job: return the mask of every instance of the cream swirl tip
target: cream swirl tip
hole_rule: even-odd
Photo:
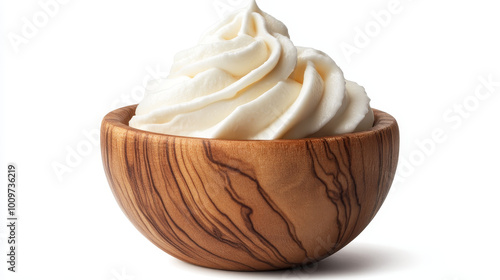
[[[146,89],[146,93],[129,125],[138,129],[171,135],[206,138],[253,140],[291,139],[330,136],[367,130],[372,127],[374,118],[369,99],[363,87],[353,82],[346,81],[342,71],[328,55],[315,49],[294,46],[283,23],[260,10],[254,0],[248,7],[225,18],[206,33],[197,46],[179,53],[175,56],[169,76],[153,83]]]

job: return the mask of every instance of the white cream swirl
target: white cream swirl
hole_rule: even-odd
[[[199,45],[176,54],[169,77],[148,86],[144,100],[139,104],[129,125],[138,129],[179,136],[210,138],[252,140],[291,139],[328,136],[366,130],[373,125],[373,113],[369,105],[370,100],[361,86],[345,80],[342,71],[330,57],[324,53],[310,48],[295,47],[289,37],[287,28],[284,24],[260,10],[254,0],[249,7],[225,19],[204,35]]]

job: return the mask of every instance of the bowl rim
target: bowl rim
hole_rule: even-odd
[[[254,139],[245,140],[237,139],[230,139],[208,138],[182,136],[158,133],[139,129],[129,126],[129,121],[135,114],[135,110],[138,104],[135,104],[119,108],[109,112],[103,119],[101,125],[101,130],[108,125],[129,132],[131,132],[145,136],[149,135],[154,137],[171,138],[191,140],[217,142],[226,142],[241,143],[245,142],[250,143],[273,143],[277,144],[292,143],[300,143],[310,141],[321,141],[328,140],[332,141],[354,137],[359,138],[363,138],[386,131],[398,126],[396,119],[392,115],[380,110],[372,108],[374,115],[374,125],[368,130],[357,132],[328,136],[318,137],[312,137],[293,139],[256,140]]]

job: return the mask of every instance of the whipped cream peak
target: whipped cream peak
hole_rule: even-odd
[[[155,88],[147,88],[144,100],[137,106],[136,115],[130,120],[130,126],[144,130],[172,135],[207,138],[254,140],[291,139],[328,136],[365,130],[373,126],[373,113],[369,105],[370,100],[362,87],[353,82],[346,81],[341,70],[329,56],[318,50],[295,46],[290,39],[287,28],[283,23],[262,11],[254,0],[247,8],[236,12],[224,19],[209,30],[201,39],[199,45],[176,54],[169,77],[155,82]]]

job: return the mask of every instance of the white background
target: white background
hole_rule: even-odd
[[[397,118],[401,129],[401,150],[398,176],[382,209],[367,229],[347,247],[319,264],[302,270],[255,273],[224,272],[196,267],[177,260],[155,247],[136,230],[121,212],[110,191],[102,168],[99,145],[95,142],[102,117],[112,109],[140,101],[143,81],[153,72],[167,73],[174,54],[195,44],[203,32],[227,10],[243,6],[242,0],[128,1],[70,0],[54,8],[45,22],[41,4],[50,0],[2,0],[0,6],[0,104],[1,122],[0,207],[1,279],[68,279],[143,280],[188,278],[199,279],[305,279],[327,278],[348,279],[499,279],[500,226],[499,129],[500,83],[500,9],[494,0],[457,1],[403,0],[338,1],[314,0],[293,1],[259,0],[260,8],[286,23],[295,44],[320,49],[332,56],[344,71],[346,77],[365,86],[374,107],[389,112]],[[6,166],[10,161],[18,165],[18,272],[14,274],[6,270]],[[480,79],[492,80],[495,84],[487,92]],[[382,10],[389,11],[392,16],[377,20]],[[26,33],[27,21],[38,24]],[[356,52],[350,55],[344,50],[348,44]]]

